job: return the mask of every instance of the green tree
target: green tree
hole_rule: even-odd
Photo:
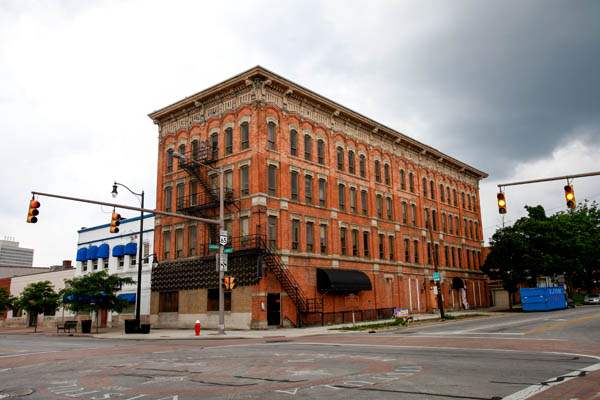
[[[63,292],[63,299],[66,307],[77,313],[83,312],[96,313],[96,326],[98,329],[98,311],[103,310],[120,312],[128,303],[117,298],[116,292],[120,290],[122,285],[136,283],[132,278],[115,275],[110,275],[105,271],[99,271],[65,281],[66,287]]]
[[[7,289],[2,287],[1,289],[0,287],[0,315],[3,315],[2,314],[13,306],[13,299]]]
[[[23,290],[16,303],[23,310],[27,311],[34,326],[34,331],[37,332],[37,318],[40,313],[51,314],[55,312],[60,302],[59,301],[60,295],[55,291],[51,281],[32,282]]]

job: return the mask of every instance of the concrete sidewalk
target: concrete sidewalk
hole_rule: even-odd
[[[198,340],[243,339],[270,339],[274,340],[286,338],[294,338],[307,336],[329,334],[352,333],[355,331],[339,330],[340,328],[351,327],[353,323],[331,325],[301,328],[279,328],[264,330],[227,330],[225,335],[219,335],[216,330],[208,330],[202,329],[200,336],[196,336],[192,325],[189,329],[152,329],[149,334],[124,334],[122,329],[91,335],[94,337],[104,339],[152,340],[173,340],[194,339]],[[490,312],[486,310],[470,310],[466,311],[451,312],[446,314],[456,317],[475,315],[489,316],[502,314],[497,312]],[[413,321],[434,321],[439,319],[439,314],[412,314]],[[387,320],[369,321],[356,323],[355,326],[367,325],[390,322],[394,319],[388,319]]]

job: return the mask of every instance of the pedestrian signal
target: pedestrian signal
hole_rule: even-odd
[[[39,215],[39,211],[38,209],[40,206],[40,202],[34,198],[30,200],[28,213],[26,222],[31,223],[36,223],[38,220],[37,215]]]
[[[228,290],[232,290],[237,285],[236,278],[231,276],[225,276],[223,279],[223,283],[224,287]]]
[[[507,210],[506,209],[506,201],[505,196],[503,192],[499,192],[497,195],[497,199],[498,209],[500,214],[506,214]]]
[[[573,187],[571,184],[568,184],[564,186],[566,204],[568,208],[573,209],[577,208],[576,207],[576,202]]]

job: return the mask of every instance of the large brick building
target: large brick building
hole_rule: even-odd
[[[231,236],[228,274],[238,278],[238,287],[226,295],[226,326],[232,328],[264,328],[268,325],[293,325],[348,320],[351,309],[362,319],[389,316],[395,306],[422,313],[436,308],[433,278],[433,253],[438,255],[445,306],[451,308],[487,306],[488,297],[485,276],[480,272],[482,239],[478,184],[487,174],[258,66],[228,80],[148,115],[159,127],[157,190],[157,209],[213,218],[218,217],[218,168],[225,171],[226,228]],[[217,242],[217,227],[176,218],[156,216],[155,247],[161,263],[153,269],[151,305],[152,322],[158,326],[187,326],[198,318],[204,325],[217,326],[218,282],[214,255],[208,244]]]

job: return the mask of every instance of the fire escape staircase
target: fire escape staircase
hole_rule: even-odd
[[[307,298],[297,281],[284,265],[279,255],[266,245],[263,245],[264,251],[263,259],[269,271],[273,273],[280,283],[285,292],[295,305],[299,313],[323,313],[323,305],[320,298]]]

